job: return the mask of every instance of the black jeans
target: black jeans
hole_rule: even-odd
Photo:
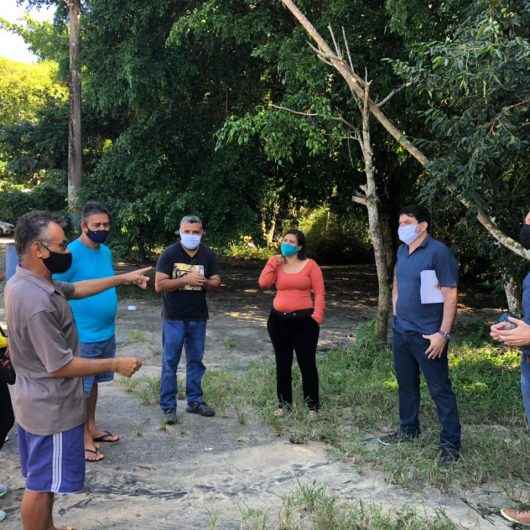
[[[292,377],[291,373],[293,360],[293,349],[296,353],[297,360],[302,376],[303,394],[305,402],[311,410],[319,410],[319,388],[318,373],[316,363],[316,352],[320,328],[316,321],[307,314],[294,317],[285,316],[273,310],[269,317],[267,327],[274,348],[276,361],[277,393],[279,403],[288,407],[292,405]]]
[[[6,436],[14,424],[14,415],[10,395],[7,384],[0,381],[0,450],[4,444]]]
[[[424,352],[428,349],[429,343],[420,333],[412,332],[400,332],[394,331],[393,339],[394,361],[399,390],[400,431],[404,433],[414,435],[419,433],[420,385],[420,369],[425,378],[430,394],[436,406],[439,420],[441,425],[440,446],[460,450],[461,431],[456,400],[449,377],[447,347],[440,358],[429,360]]]

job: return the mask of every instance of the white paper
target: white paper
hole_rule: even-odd
[[[444,299],[443,294],[440,288],[438,279],[434,270],[423,270],[420,277],[421,279],[420,295],[422,304],[444,303]]]

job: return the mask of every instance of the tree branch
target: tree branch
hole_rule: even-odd
[[[377,106],[380,107],[384,106],[384,105],[405,88],[412,85],[414,83],[410,82],[408,82],[391,91],[384,99],[377,103]]]
[[[360,204],[366,207],[368,206],[368,201],[366,197],[367,196],[363,196],[355,194],[353,195],[352,196],[352,201],[355,203]]]
[[[488,134],[492,134],[498,121],[500,120],[503,114],[512,109],[517,108],[521,106],[530,105],[530,98],[527,99],[522,101],[515,104],[510,105],[503,108],[501,110],[495,117],[488,125]]]
[[[343,117],[341,115],[337,116],[326,116],[321,114],[302,111],[298,111],[285,107],[270,103],[270,106],[276,109],[288,112],[297,115],[307,117],[319,117],[323,119],[327,119],[341,122],[345,125],[350,129],[357,132],[357,128]]]

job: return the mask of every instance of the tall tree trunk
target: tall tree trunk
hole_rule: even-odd
[[[510,312],[514,315],[519,315],[522,313],[521,302],[521,294],[520,282],[517,282],[513,276],[509,275],[505,275],[503,278],[504,289],[506,297],[508,308]]]
[[[80,0],[67,0],[69,15],[69,21],[68,25],[69,33],[69,100],[70,104],[69,125],[68,177],[68,208],[75,217],[79,210],[78,198],[81,187],[82,175],[82,139],[81,116],[81,80],[79,59],[80,45]]]
[[[391,271],[394,263],[394,255],[395,257],[393,242],[394,244],[394,239],[392,229],[392,224],[388,214],[383,212],[380,207],[381,224],[383,233],[384,246],[386,255],[386,262],[389,273]]]
[[[261,225],[262,235],[268,247],[273,247],[276,233],[278,217],[280,208],[280,203],[279,198],[271,204],[269,202],[262,210],[261,214],[262,218]]]
[[[375,175],[374,158],[371,141],[370,126],[370,111],[368,106],[369,92],[369,83],[366,83],[363,103],[359,106],[362,116],[362,129],[359,139],[365,167],[366,183],[364,187],[369,224],[369,229],[374,252],[378,283],[378,302],[376,322],[377,334],[382,342],[386,342],[388,335],[388,324],[391,311],[391,293],[389,281],[388,249],[385,240]]]

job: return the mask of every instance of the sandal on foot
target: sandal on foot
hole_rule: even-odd
[[[109,431],[103,431],[102,430],[103,434],[97,437],[93,438],[94,443],[95,442],[104,443],[118,443],[120,440],[120,436]]]
[[[88,449],[85,448],[85,461],[91,463],[99,462],[105,458],[103,454],[96,450]],[[96,458],[87,458],[86,452],[91,454],[96,455]],[[99,454],[99,458],[97,457]]]

